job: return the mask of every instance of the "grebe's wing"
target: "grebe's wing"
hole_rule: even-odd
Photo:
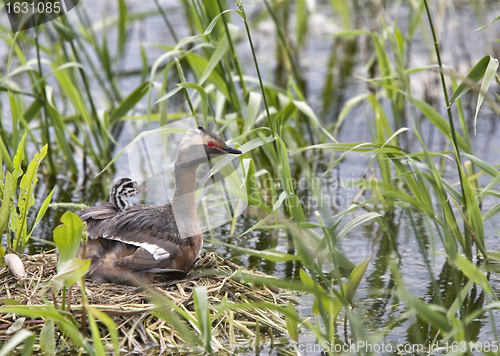
[[[185,270],[196,257],[201,249],[201,235],[194,239],[181,237],[178,230],[171,206],[167,204],[162,206],[134,205],[103,223],[98,236],[104,239],[118,241],[125,244],[136,246],[137,250],[131,255],[120,259],[115,262],[116,266],[140,270],[155,268],[169,268]],[[182,249],[182,259],[179,254]]]
[[[87,230],[90,238],[95,239],[99,237],[101,231],[108,221],[113,218],[117,215],[119,211],[115,208],[113,204],[109,202],[104,202],[99,205],[89,208],[80,212],[79,217],[83,220],[81,221],[87,222]]]

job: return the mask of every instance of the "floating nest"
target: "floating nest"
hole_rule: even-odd
[[[165,320],[156,316],[157,304],[153,303],[152,295],[156,294],[165,297],[196,320],[193,297],[195,288],[205,286],[207,290],[208,306],[211,318],[216,317],[212,324],[212,347],[223,353],[255,348],[256,339],[260,346],[267,341],[273,343],[277,337],[286,335],[286,324],[284,318],[278,312],[263,308],[255,308],[227,309],[218,313],[218,307],[223,303],[233,304],[267,302],[286,307],[294,299],[288,294],[281,293],[276,287],[247,282],[240,276],[267,276],[258,272],[245,270],[216,253],[203,253],[197,260],[185,279],[154,284],[150,287],[151,291],[146,288],[108,283],[97,284],[87,280],[85,284],[86,296],[90,305],[112,317],[119,331],[120,349],[124,351],[142,352],[175,351],[189,351],[182,335]],[[7,298],[23,305],[42,305],[49,303],[61,309],[62,294],[52,295],[52,280],[56,273],[57,256],[53,252],[21,257],[28,277],[23,282],[18,282],[7,268],[0,269],[0,306]],[[75,284],[66,294],[67,300],[71,300],[70,310],[77,321],[81,323],[82,309],[80,288]],[[9,337],[16,315],[0,313],[0,341]],[[38,334],[45,322],[43,319],[26,320],[22,327],[33,331]],[[99,324],[104,341],[111,344],[110,336],[105,326]],[[195,323],[183,321],[190,329],[199,332]],[[233,345],[231,350],[223,345]]]

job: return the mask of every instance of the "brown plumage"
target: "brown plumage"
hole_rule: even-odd
[[[230,153],[237,154],[241,152],[228,146],[220,137],[200,127],[188,132],[180,144],[174,167],[175,189],[171,202],[158,206],[132,204],[127,209],[120,211],[109,201],[81,212],[80,216],[82,220],[87,222],[87,229],[90,238],[86,248],[86,257],[93,259],[87,277],[99,282],[132,283],[134,278],[146,283],[151,282],[151,278],[160,273],[168,278],[185,274],[191,267],[202,247],[203,238],[196,215],[195,189],[196,169],[202,163],[216,156]],[[81,248],[78,254],[82,257],[83,252]]]

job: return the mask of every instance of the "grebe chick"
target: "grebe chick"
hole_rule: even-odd
[[[124,177],[115,182],[111,189],[109,196],[109,200],[114,206],[117,210],[122,211],[129,208],[132,204],[125,199],[132,197],[144,192],[151,190],[151,188],[143,186],[129,178]]]
[[[242,152],[228,146],[221,137],[200,127],[187,131],[179,147],[174,165],[175,189],[170,203],[158,206],[134,204],[121,212],[109,201],[80,212],[80,218],[87,223],[89,239],[86,249],[86,257],[92,259],[87,276],[97,282],[109,282],[129,284],[139,279],[142,283],[150,283],[157,272],[167,275],[185,275],[190,269],[200,252],[203,244],[203,237],[196,213],[196,172],[199,165],[217,156],[229,154],[241,154]],[[81,247],[78,256],[83,256]]]

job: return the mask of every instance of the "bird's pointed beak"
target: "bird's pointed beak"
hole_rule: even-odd
[[[242,151],[239,150],[231,147],[229,146],[225,147],[220,149],[222,150],[229,154],[242,154]]]
[[[138,188],[139,191],[142,192],[146,192],[151,190],[151,188],[149,187],[145,187],[141,185]]]

